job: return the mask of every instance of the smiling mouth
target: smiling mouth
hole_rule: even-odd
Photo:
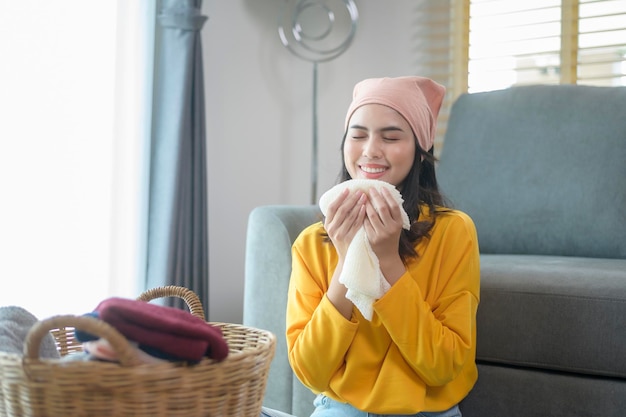
[[[379,168],[375,168],[371,167],[361,166],[361,170],[367,173],[374,174],[381,173],[385,171],[387,169],[383,167]]]

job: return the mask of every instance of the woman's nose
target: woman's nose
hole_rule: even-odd
[[[363,155],[367,157],[372,159],[381,157],[382,153],[381,152],[381,147],[379,141],[375,140],[377,139],[373,137],[367,140],[364,144],[363,151]]]

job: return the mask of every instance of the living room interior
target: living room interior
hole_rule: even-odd
[[[541,2],[434,0],[354,1],[358,12],[355,35],[339,56],[315,64],[294,54],[281,41],[279,30],[286,8],[298,3],[292,0],[247,0],[227,1],[202,0],[200,13],[208,18],[200,31],[204,77],[205,121],[206,125],[208,274],[206,313],[209,321],[244,323],[245,262],[250,213],[257,207],[269,205],[307,205],[336,182],[340,164],[339,141],[343,132],[344,112],[350,100],[353,85],[363,78],[412,74],[435,77],[448,87],[446,106],[440,117],[436,154],[444,152],[444,139],[452,105],[462,94],[505,89],[515,85],[550,84],[626,87],[626,6],[623,1],[557,1]],[[142,205],[140,144],[145,132],[134,130],[134,148],[122,150],[114,139],[115,117],[92,119],[107,146],[100,143],[81,154],[81,138],[87,127],[59,151],[54,138],[70,135],[60,124],[44,133],[50,147],[38,151],[23,146],[29,142],[29,130],[3,132],[4,137],[19,137],[19,147],[5,149],[2,165],[15,168],[29,165],[29,151],[45,155],[46,172],[30,167],[33,178],[20,187],[21,173],[3,171],[3,188],[10,190],[3,228],[14,233],[0,237],[7,266],[18,294],[7,294],[0,304],[19,303],[43,316],[60,312],[83,313],[91,304],[112,294],[134,297],[141,291],[137,275],[141,270],[141,238],[145,228],[138,226]],[[90,186],[77,181],[76,173],[85,172],[85,182],[96,168],[109,174],[92,188],[111,191],[88,194],[96,200],[64,205],[57,202],[58,195],[79,195]],[[0,101],[8,119],[17,119],[14,112],[27,110],[5,95]],[[80,269],[74,268],[71,253],[81,253],[85,246],[100,252],[100,256],[80,255],[89,260]],[[72,121],[53,100],[42,111],[68,123]],[[13,75],[32,65],[26,60],[13,59],[14,72],[4,80],[19,85]],[[311,192],[314,130],[318,141],[315,191]],[[113,157],[101,162],[100,155],[122,155],[136,158],[127,165],[117,165]],[[121,94],[119,87],[111,87],[120,97],[105,99],[126,106],[138,103]],[[156,17],[161,3],[146,0],[136,14],[149,9]],[[82,218],[79,213],[108,204],[111,210]],[[119,3],[109,16],[112,22],[130,8]],[[489,25],[492,12],[504,31],[498,36]],[[33,275],[43,282],[37,295],[31,294]],[[41,251],[44,262],[27,261]],[[51,170],[62,167],[68,172],[57,177]],[[138,120],[143,113],[136,108],[129,112]],[[59,210],[43,210],[55,200]],[[85,297],[79,304],[71,288]],[[118,39],[123,27],[117,26],[117,45],[124,43]],[[327,2],[338,9],[346,2]],[[497,6],[512,7],[512,11],[498,11]],[[113,50],[107,59],[120,60]],[[524,36],[511,29],[521,26]],[[54,22],[48,22],[48,31],[54,31]],[[29,201],[24,194],[40,195]],[[145,80],[129,78],[132,85]],[[30,93],[30,100],[37,101],[38,94]],[[315,7],[311,19],[320,18]],[[97,102],[106,98],[86,97]],[[626,178],[613,179],[623,185]],[[82,159],[95,162],[75,164]],[[61,79],[71,88],[70,79]],[[122,198],[130,195],[131,204]]]

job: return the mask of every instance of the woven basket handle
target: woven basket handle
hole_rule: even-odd
[[[134,347],[130,345],[126,338],[118,331],[114,327],[103,321],[90,316],[58,315],[40,321],[34,324],[29,331],[25,339],[24,350],[24,358],[39,360],[39,351],[41,342],[44,336],[48,335],[51,330],[66,327],[73,327],[100,337],[106,339],[118,355],[119,363],[123,366],[132,366],[140,364],[135,351]]]
[[[159,298],[168,297],[178,297],[183,299],[186,303],[191,314],[204,320],[205,320],[205,316],[203,307],[199,298],[195,293],[187,288],[173,285],[158,287],[143,292],[136,300],[149,301]]]

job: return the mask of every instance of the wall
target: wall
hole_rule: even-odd
[[[210,320],[240,323],[242,318],[246,229],[248,214],[255,206],[273,204],[309,204],[311,197],[312,82],[313,64],[290,53],[280,42],[277,26],[285,0],[203,0],[203,13],[209,18],[202,31],[207,117],[207,145],[208,159],[210,296],[208,314]],[[356,35],[350,48],[335,60],[318,64],[318,111],[319,167],[318,196],[334,184],[339,171],[341,159],[339,150],[345,114],[350,101],[353,85],[363,78],[414,74],[416,64],[412,54],[414,47],[412,24],[418,11],[412,0],[381,1],[377,0],[356,0],[359,17]]]

